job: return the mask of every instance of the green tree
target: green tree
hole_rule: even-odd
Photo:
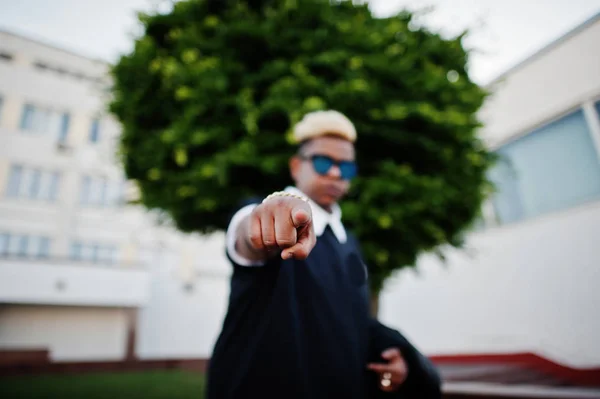
[[[470,80],[466,70],[468,54],[462,43],[465,34],[448,40],[424,28],[415,28],[412,13],[404,11],[388,18],[375,18],[367,6],[324,0],[187,0],[177,2],[169,13],[139,16],[145,33],[136,40],[134,50],[120,59],[113,69],[114,85],[111,110],[122,123],[121,152],[126,174],[139,185],[142,205],[168,213],[181,231],[208,233],[225,228],[230,214],[242,198],[265,195],[290,183],[287,161],[296,149],[290,142],[291,127],[307,112],[319,109],[337,109],[351,118],[360,134],[357,141],[360,176],[353,183],[352,195],[342,204],[345,221],[359,237],[370,272],[372,291],[378,293],[393,270],[414,265],[418,255],[446,244],[461,246],[461,236],[476,218],[487,189],[486,170],[493,159],[475,134],[480,124],[476,115],[487,93]]]

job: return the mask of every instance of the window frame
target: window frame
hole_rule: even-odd
[[[598,166],[600,169],[600,98],[595,100],[591,100],[567,109],[562,112],[522,130],[521,131],[495,143],[490,147],[490,151],[494,153],[531,135],[537,133],[542,129],[560,121],[578,112],[582,112],[590,138],[594,143],[594,152],[598,161]],[[515,221],[501,222],[496,206],[493,204],[495,195],[491,195],[487,200],[488,211],[484,212],[485,228],[478,231],[484,231],[490,228],[508,226],[530,221],[546,215],[571,209],[585,205],[586,203],[599,201],[599,199],[593,199],[580,203],[574,204],[550,211],[545,211],[532,216],[525,216]],[[593,111],[593,118],[590,118],[591,114],[590,111]]]

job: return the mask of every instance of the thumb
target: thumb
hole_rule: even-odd
[[[401,354],[398,348],[390,348],[381,353],[381,357],[386,360],[391,361],[401,357]]]
[[[311,220],[311,216],[310,212],[303,208],[294,208],[291,212],[291,217],[293,225],[297,228],[307,225]]]

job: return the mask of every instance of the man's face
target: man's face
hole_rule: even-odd
[[[337,202],[347,193],[350,183],[349,179],[344,179],[348,171],[352,169],[352,164],[355,160],[355,151],[352,143],[344,139],[332,136],[324,136],[313,139],[301,148],[298,155],[294,156],[290,162],[291,175],[295,182],[297,187],[323,208],[329,210],[333,204]],[[331,161],[335,162],[331,166]]]

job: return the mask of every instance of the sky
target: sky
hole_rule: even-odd
[[[486,84],[511,67],[594,15],[600,11],[600,0],[370,0],[370,5],[374,13],[380,16],[386,16],[405,8],[413,10],[432,6],[432,11],[418,18],[416,22],[450,37],[468,28],[471,33],[466,42],[467,47],[473,49],[469,69],[470,76],[479,84]],[[113,62],[118,59],[119,54],[129,51],[137,31],[136,11],[153,9],[162,1],[156,0],[0,0],[0,29],[24,35],[87,56]]]

